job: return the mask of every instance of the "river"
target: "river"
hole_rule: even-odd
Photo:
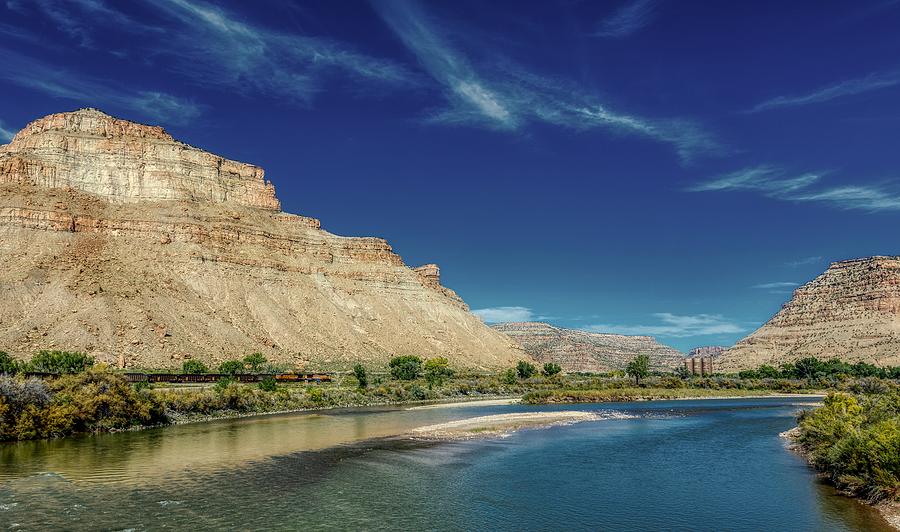
[[[890,530],[875,510],[839,494],[819,480],[800,457],[787,450],[778,434],[794,426],[796,413],[815,401],[806,397],[589,404],[560,406],[490,405],[425,409],[379,408],[245,418],[132,432],[0,445],[0,528],[27,530],[67,529],[154,530],[165,528],[200,530],[238,529],[543,530]],[[395,436],[415,427],[492,414],[562,409],[620,413],[620,417],[541,429],[524,430],[505,437],[471,441],[423,442]]]

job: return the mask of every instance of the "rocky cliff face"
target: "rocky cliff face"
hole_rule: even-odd
[[[34,121],[0,151],[0,348],[23,358],[42,348],[84,350],[108,363],[123,361],[130,367],[168,367],[192,356],[212,363],[258,351],[272,360],[303,365],[345,366],[358,361],[379,363],[398,353],[448,357],[454,364],[485,369],[507,365],[524,356],[508,338],[484,326],[453,291],[441,286],[436,264],[412,271],[382,238],[342,238],[322,230],[318,220],[281,212],[273,188],[259,167],[231,161],[178,142],[160,128],[127,122],[91,109],[53,115]]]
[[[708,357],[717,358],[723,354],[728,348],[721,346],[703,346],[701,347],[697,347],[690,350],[687,356],[690,357]]]
[[[739,342],[722,356],[719,363],[723,371],[755,367],[763,363],[776,365],[809,356],[825,359],[837,357],[847,361],[863,361],[879,365],[900,365],[900,257],[877,256],[833,263],[825,273],[795,291],[792,298],[777,314],[758,330]]]
[[[264,180],[264,170],[255,166],[226,159],[176,141],[160,127],[147,126],[114,118],[92,108],[72,113],[55,114],[34,121],[16,135],[0,154],[0,182],[46,188],[69,188],[93,194],[113,202],[136,202],[148,200],[172,200],[229,202],[251,207],[278,210],[280,206],[271,183]]]
[[[604,372],[623,369],[638,354],[647,354],[650,358],[652,370],[670,370],[683,363],[683,354],[675,349],[657,342],[654,338],[647,336],[629,336],[613,334],[595,333],[557,327],[542,322],[524,322],[522,323],[504,323],[492,325],[495,330],[502,332],[518,343],[530,355],[540,363],[551,362],[559,364],[565,371],[596,372]]]

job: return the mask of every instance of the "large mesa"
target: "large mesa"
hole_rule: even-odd
[[[816,357],[820,359],[838,358],[850,362],[860,361],[878,365],[900,365],[900,256],[876,256],[832,263],[824,273],[794,291],[793,296],[768,322],[724,353],[719,360],[719,368],[723,370],[754,368],[762,364],[778,365],[806,357]]]
[[[357,362],[382,363],[394,355],[446,356],[457,366],[492,368],[510,364],[524,355],[508,338],[484,325],[453,291],[441,285],[437,265],[411,270],[384,239],[339,237],[323,230],[316,219],[281,212],[273,187],[259,167],[232,161],[177,141],[161,128],[118,119],[93,109],[51,115],[32,122],[0,149],[0,299],[0,348],[23,358],[40,349],[84,350],[105,362],[133,367],[172,367],[189,357],[213,362],[262,351],[270,360],[302,366],[344,367]]]

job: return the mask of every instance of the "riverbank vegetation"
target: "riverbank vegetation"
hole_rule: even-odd
[[[619,371],[603,374],[563,374],[557,364],[544,364],[542,371],[526,360],[497,373],[474,373],[451,367],[446,357],[426,359],[410,355],[395,357],[386,367],[355,365],[350,373],[333,374],[331,383],[282,383],[265,374],[287,371],[282,367],[270,365],[262,355],[254,354],[224,362],[216,368],[221,378],[213,385],[128,383],[123,373],[98,364],[84,354],[46,350],[25,363],[0,354],[0,441],[56,437],[82,432],[121,430],[156,425],[271,412],[409,403],[427,401],[520,397],[528,404],[622,401],[703,397],[727,397],[809,392],[829,389],[853,393],[854,389],[867,389],[884,380],[855,365],[799,364],[805,378],[797,378],[796,368],[778,368],[776,375],[763,368],[753,374],[694,376],[683,373],[650,373],[642,360],[637,360],[629,372]],[[187,375],[210,372],[203,362],[187,360],[179,370]],[[259,382],[239,383],[235,376],[250,372],[261,375]]]
[[[813,465],[826,474],[833,483],[848,492],[872,502],[887,500],[900,501],[900,389],[896,384],[870,378],[847,392],[832,392],[825,398],[823,406],[800,416],[796,439],[797,444]]]

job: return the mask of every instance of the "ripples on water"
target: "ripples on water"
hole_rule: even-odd
[[[314,416],[278,416],[48,442],[17,444],[0,448],[0,524],[19,529],[155,529],[167,527],[203,530],[231,529],[552,530],[883,530],[886,526],[872,510],[840,495],[818,481],[802,460],[787,451],[777,434],[793,426],[799,402],[756,398],[752,400],[688,401],[541,408],[545,410],[572,409],[596,411],[604,420],[516,433],[508,438],[465,442],[435,443],[388,437],[422,425],[492,414],[529,411],[535,407],[501,406],[411,411],[383,409]]]

